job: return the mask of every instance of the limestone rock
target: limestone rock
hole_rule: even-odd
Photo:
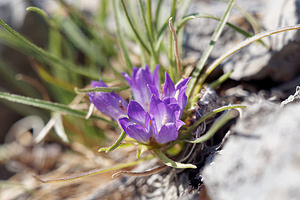
[[[209,194],[212,200],[250,200],[254,199],[259,200],[271,199],[276,200],[286,199],[293,200],[300,199],[300,146],[299,148],[300,138],[299,132],[300,126],[300,103],[287,105],[281,109],[278,105],[269,103],[265,101],[264,102],[253,104],[246,110],[243,117],[237,123],[229,140],[219,155],[216,156],[214,161],[204,169],[203,178]]]

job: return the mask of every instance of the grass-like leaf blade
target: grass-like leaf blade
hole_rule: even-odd
[[[214,122],[212,126],[204,135],[200,137],[195,140],[191,141],[187,140],[187,142],[192,143],[201,143],[206,141],[213,137],[214,134],[225,124],[232,119],[238,116],[238,112],[235,110],[231,110],[229,111],[228,111],[222,116]]]
[[[170,167],[177,168],[191,168],[195,169],[198,167],[192,164],[187,164],[181,163],[174,161],[169,158],[162,152],[158,149],[153,149],[154,154],[166,165]]]
[[[204,83],[206,79],[213,70],[226,59],[241,49],[247,46],[252,43],[262,39],[269,36],[283,32],[288,31],[300,29],[300,24],[296,24],[298,25],[291,26],[281,27],[275,30],[271,31],[267,31],[254,35],[254,36],[247,39],[240,43],[236,46],[225,53],[217,59],[209,66],[205,72],[201,77],[199,82],[199,88]]]
[[[14,94],[3,92],[0,91],[0,97],[1,99],[5,99],[12,102],[23,104],[31,106],[48,110],[61,113],[75,116],[83,118],[85,118],[86,114],[86,112],[70,108],[66,105],[38,99],[27,97],[22,96]],[[100,116],[92,115],[91,118],[96,119],[102,120],[115,127],[119,126],[114,122],[101,117]]]
[[[196,67],[189,82],[189,85],[186,91],[188,97],[190,96],[195,87],[201,73],[204,67],[206,62],[214,47],[215,43],[218,39],[221,34],[228,19],[231,11],[233,7],[234,0],[230,0],[228,4],[227,8],[218,26],[215,31],[211,37],[211,39],[209,45],[206,49],[201,57],[201,58]]]
[[[82,67],[79,67],[71,62],[64,60],[61,59],[37,46],[28,40],[20,34],[14,30],[3,21],[0,18],[0,25],[7,31],[15,38],[19,40],[22,45],[23,48],[28,51],[28,50],[32,51],[29,56],[35,56],[39,57],[40,56],[44,59],[50,62],[57,64],[65,69],[94,79],[98,79],[99,77],[98,73],[96,73]],[[34,52],[34,54],[31,53]]]
[[[125,90],[129,88],[129,86],[123,86],[121,87],[97,87],[91,88],[79,89],[75,88],[75,92],[79,94],[85,93],[98,92],[119,92]]]
[[[44,180],[36,176],[34,176],[35,178],[43,183],[53,183],[69,181],[77,180],[78,179],[96,175],[105,173],[117,170],[134,166],[138,164],[147,160],[153,159],[153,157],[154,156],[150,155],[146,157],[145,158],[134,161],[131,162],[118,164],[108,168],[101,169],[97,169],[82,173],[81,174],[68,177],[54,179]]]

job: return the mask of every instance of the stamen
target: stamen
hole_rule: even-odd
[[[165,113],[162,120],[162,125],[164,125],[166,123],[167,119],[167,115]]]
[[[164,86],[163,88],[162,86],[160,96],[162,96],[164,90]]]

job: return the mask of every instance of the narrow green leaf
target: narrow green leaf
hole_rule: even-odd
[[[152,29],[150,31],[149,25],[152,28],[152,21],[150,21],[149,20],[147,25],[146,15],[143,5],[142,0],[138,0],[139,10],[140,8],[140,14],[141,14],[144,27],[145,28],[148,41],[149,45],[150,43],[151,58],[153,58],[155,63],[158,63],[158,59],[154,48],[153,41],[153,33],[151,33],[151,31]],[[147,1],[147,6],[149,6],[148,3],[150,2],[151,5],[151,2],[148,0]],[[151,9],[150,11],[146,10],[148,11],[146,12],[151,12]],[[151,20],[151,18],[150,16],[150,20]],[[154,66],[153,64],[152,66]],[[147,14],[149,15],[148,13]],[[150,15],[151,16],[151,14]]]
[[[22,46],[27,48],[27,52],[29,50],[34,52],[35,54],[30,53],[29,55],[31,56],[40,56],[50,62],[55,63],[67,70],[71,71],[72,73],[76,73],[95,79],[99,78],[99,77],[98,73],[94,72],[91,71],[82,67],[80,67],[71,62],[64,60],[63,60],[52,54],[46,51],[32,43],[20,34],[14,30],[0,19],[0,25],[7,31],[23,43]]]
[[[162,0],[158,0],[155,13],[154,27],[157,31],[158,28],[160,16],[160,12],[162,7],[161,4],[162,4]]]
[[[151,54],[151,52],[144,41],[143,40],[139,33],[138,32],[135,25],[134,26],[133,22],[130,17],[124,1],[125,0],[121,0],[121,4],[125,13],[125,15],[129,23],[132,30],[133,31],[136,38],[140,43],[145,50],[146,50],[148,54]]]
[[[152,15],[152,9],[151,0],[147,0],[147,14],[148,28],[149,30],[150,36],[152,43],[154,40],[153,28]]]
[[[154,158],[150,155],[142,159],[126,163],[124,163],[118,164],[108,168],[101,169],[97,169],[82,173],[78,175],[62,178],[52,179],[48,180],[44,180],[36,176],[35,177],[35,178],[43,183],[55,183],[60,182],[71,181],[87,177],[96,175],[113,171],[129,167],[135,166],[140,163]]]
[[[0,97],[1,99],[5,99],[12,102],[23,104],[31,106],[48,110],[65,114],[67,114],[83,118],[85,118],[85,117],[87,113],[79,110],[77,110],[70,108],[66,105],[38,99],[31,98],[13,94],[2,92],[0,90]],[[92,115],[91,118],[94,119],[98,119],[104,121],[109,124],[115,127],[119,126],[114,122],[101,117],[100,116]]]
[[[203,122],[207,119],[215,114],[216,114],[223,111],[236,108],[246,108],[246,106],[240,105],[228,105],[226,106],[225,106],[215,109],[209,113],[205,115],[197,121],[185,132],[184,131],[184,135],[189,135]]]
[[[212,19],[217,21],[221,21],[221,19],[212,15],[208,15],[204,14],[205,15],[199,14],[192,14],[190,15],[185,17],[179,22],[177,26],[176,31],[179,32],[187,22],[193,19],[202,18]],[[226,22],[226,25],[237,32],[246,37],[251,37],[254,35],[250,33],[235,25],[229,22]],[[261,40],[258,41],[261,45],[266,46],[264,42]]]
[[[114,0],[111,2],[113,3],[113,7],[114,15],[116,26],[118,39],[120,44],[123,55],[127,66],[128,70],[130,69],[130,72],[133,66],[128,53],[128,50],[125,44],[123,37],[121,33],[120,22],[117,8],[116,1]]]
[[[166,165],[170,167],[177,168],[191,168],[195,169],[198,167],[192,164],[186,164],[177,162],[170,159],[162,152],[158,149],[153,149],[154,154]]]
[[[33,12],[38,14],[43,17],[47,22],[48,20],[48,14],[43,10],[37,7],[29,6],[31,7],[27,7],[26,10],[27,11]]]
[[[195,87],[201,73],[204,67],[206,62],[214,47],[216,42],[221,34],[226,23],[228,19],[233,6],[234,0],[230,0],[228,4],[227,8],[218,26],[212,36],[208,47],[206,49],[201,57],[201,58],[196,67],[189,82],[188,88],[187,88],[186,92],[188,97],[190,96]]]
[[[126,136],[126,135],[125,131],[122,131],[120,135],[113,145],[109,147],[106,151],[107,152],[113,151],[114,149],[118,148],[118,147],[122,142]]]
[[[119,92],[125,90],[129,88],[129,86],[122,86],[120,87],[99,87],[89,88],[81,89],[75,88],[75,92],[78,94],[86,93],[97,92]]]
[[[193,143],[200,143],[204,142],[208,140],[223,126],[229,121],[234,118],[238,116],[238,112],[235,110],[231,110],[223,114],[220,118],[215,121],[211,127],[204,135],[200,137],[195,140],[189,141],[191,140],[186,140],[186,142]]]
[[[224,74],[215,81],[208,86],[213,89],[214,89],[220,85],[228,79],[233,72],[233,70],[230,70],[230,71]]]
[[[130,147],[136,145],[133,143],[123,143],[121,144],[117,147],[115,149],[123,148]],[[106,151],[111,147],[102,147],[98,149],[98,152],[102,152]]]
[[[298,25],[282,27],[272,31],[267,31],[257,34],[252,37],[247,39],[240,43],[236,46],[225,53],[217,59],[209,66],[205,72],[201,77],[199,85],[201,86],[205,81],[206,79],[216,67],[220,64],[226,59],[241,49],[247,46],[252,43],[262,39],[269,36],[279,33],[288,31],[300,29],[300,24],[296,24]]]

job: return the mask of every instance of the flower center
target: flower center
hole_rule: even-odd
[[[167,119],[167,115],[165,113],[162,120],[162,126],[166,123]]]

